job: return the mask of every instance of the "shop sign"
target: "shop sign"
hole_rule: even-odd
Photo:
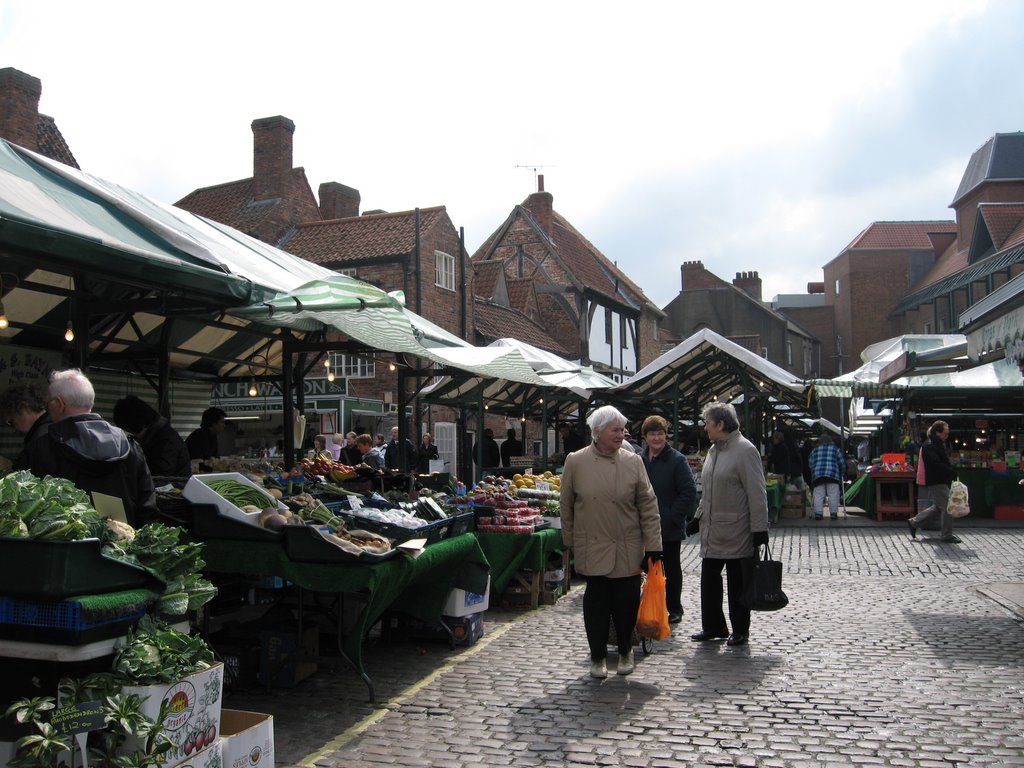
[[[245,399],[260,400],[264,398],[280,400],[280,391],[274,383],[268,382],[256,382],[257,394],[254,398],[248,395],[249,382],[244,380],[220,383],[214,386],[212,394],[214,401],[223,400]],[[347,379],[339,378],[329,382],[326,378],[308,379],[303,380],[303,392],[306,399],[314,397],[342,396],[347,395]]]
[[[997,318],[979,329],[968,334],[969,355],[977,357],[1000,348],[1004,349],[1007,362],[1016,365],[1024,361],[1024,336],[1021,331],[1024,326],[1024,306],[1016,308]]]

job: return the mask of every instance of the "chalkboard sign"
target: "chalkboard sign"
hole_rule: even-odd
[[[50,717],[50,721],[59,734],[76,734],[101,729],[105,724],[105,714],[101,707],[101,702],[97,700],[54,709]]]

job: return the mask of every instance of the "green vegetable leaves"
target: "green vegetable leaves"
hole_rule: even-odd
[[[103,520],[90,504],[87,494],[67,479],[51,477],[40,479],[25,470],[9,474],[0,480],[0,535],[6,536],[70,540],[101,536],[104,526]]]

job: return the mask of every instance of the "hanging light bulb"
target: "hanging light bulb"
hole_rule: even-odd
[[[257,397],[258,391],[254,380],[250,380],[248,391],[248,395],[251,397]]]
[[[70,319],[67,324],[66,330],[64,334],[64,337],[67,342],[72,342],[75,337],[72,321]]]
[[[0,329],[5,329],[9,327],[9,322],[5,312],[4,307],[2,302],[0,302]]]
[[[396,366],[394,362],[390,362],[389,365],[389,371],[393,372],[396,370]]]
[[[334,375],[333,371],[328,370],[327,379],[329,382],[333,382],[335,379],[335,375]]]
[[[324,359],[324,364],[325,368],[330,368],[330,361],[329,357]]]

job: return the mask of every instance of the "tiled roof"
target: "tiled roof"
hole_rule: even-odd
[[[533,321],[517,310],[505,307],[477,298],[474,304],[474,311],[476,332],[488,343],[501,338],[514,338],[568,359],[573,355],[550,337],[542,326]]]
[[[76,169],[80,168],[61,132],[57,127],[53,118],[39,113],[37,125],[37,150],[40,154]]]
[[[943,221],[911,221],[875,222],[863,230],[844,250],[865,249],[931,249],[932,245],[928,233],[955,233],[957,228],[955,221]]]
[[[510,306],[518,310],[528,316],[532,316],[536,313],[537,307],[533,280],[526,278],[520,278],[521,279],[508,280],[507,283]]]
[[[368,259],[408,255],[415,249],[415,210],[394,213],[366,214],[361,216],[301,224],[283,246],[288,251],[315,263],[335,266],[347,263],[355,264]],[[420,209],[420,226],[423,231],[429,230],[447,213],[444,206]]]
[[[190,193],[176,203],[177,207],[228,225],[245,233],[253,233],[281,200],[277,199],[254,202],[252,177],[236,181],[198,189]],[[304,181],[304,171],[299,168],[293,170],[293,174],[301,174]]]
[[[498,282],[499,277],[504,267],[503,262],[493,260],[489,261],[479,261],[473,262],[474,276],[474,294],[479,297],[486,298],[493,298]]]
[[[1007,237],[1002,247],[1007,248],[1015,247],[1024,243],[1024,219],[1022,219],[1017,226]]]
[[[1024,203],[981,203],[977,210],[984,221],[996,250],[1001,250],[1005,245],[1009,237],[1024,221]]]
[[[622,301],[622,293],[639,307],[650,302],[642,290],[623,272],[591,243],[562,216],[552,210],[552,225],[555,231],[551,233],[554,243],[553,248],[569,270],[583,285],[618,301]],[[619,293],[615,290],[618,281]]]

